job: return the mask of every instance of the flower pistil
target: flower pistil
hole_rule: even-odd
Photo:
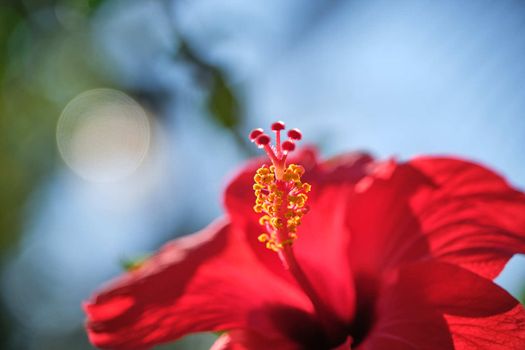
[[[302,216],[307,213],[308,209],[306,205],[307,195],[311,188],[310,184],[301,182],[301,177],[305,171],[302,166],[294,164],[286,165],[286,156],[295,149],[295,141],[301,140],[301,132],[297,129],[293,129],[288,132],[288,139],[281,144],[280,132],[285,129],[284,123],[278,122],[272,124],[271,128],[276,134],[276,146],[270,146],[270,137],[261,129],[256,129],[251,132],[250,137],[252,141],[265,150],[272,162],[272,166],[264,165],[258,169],[254,177],[255,184],[253,186],[256,198],[254,211],[263,214],[259,221],[260,225],[266,228],[266,232],[259,235],[258,240],[266,245],[268,249],[278,252],[286,245],[292,245],[297,238],[297,228],[300,224]]]
[[[291,274],[310,300],[329,338],[334,340],[341,332],[340,323],[333,312],[320,297],[307,277],[296,258],[292,248],[294,241],[298,238],[297,230],[302,218],[310,210],[306,204],[308,198],[307,194],[311,189],[310,184],[302,182],[301,178],[305,171],[301,165],[293,164],[286,165],[287,154],[295,149],[295,142],[302,138],[301,132],[297,129],[288,130],[288,139],[281,143],[281,131],[285,129],[284,123],[279,121],[272,124],[271,128],[276,134],[276,141],[274,146],[270,145],[271,139],[262,129],[255,129],[250,134],[250,139],[260,148],[264,149],[271,161],[272,165],[264,165],[256,171],[253,188],[255,192],[256,200],[254,207],[254,212],[262,214],[259,220],[260,225],[265,227],[266,231],[258,236],[258,240],[266,245],[268,249],[277,252],[283,265]]]

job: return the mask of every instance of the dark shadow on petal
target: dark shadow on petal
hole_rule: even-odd
[[[453,350],[454,346],[448,325],[442,313],[421,297],[417,290],[408,289],[401,285],[395,284],[384,288],[378,293],[376,307],[376,317],[371,328],[362,343],[357,346],[356,350],[374,350],[378,349],[399,350]]]
[[[322,326],[316,316],[300,310],[283,305],[272,305],[267,307],[260,313],[252,313],[250,323],[271,322],[274,328],[279,330],[280,336],[284,337],[296,344],[302,349],[307,350],[329,350],[343,342],[348,336],[343,332],[336,344],[330,342],[323,330]]]
[[[377,300],[379,283],[376,277],[368,274],[355,275],[356,293],[356,300],[358,301],[356,307],[356,316],[351,324],[349,328],[349,333],[353,339],[352,346],[358,346],[367,337],[375,322],[377,317],[376,312],[376,304]]]
[[[506,291],[491,281],[458,266],[446,263],[434,261],[430,261],[405,267],[401,270],[399,284],[416,291],[438,310],[446,314],[451,315],[472,318],[482,318],[507,313],[520,303]]]

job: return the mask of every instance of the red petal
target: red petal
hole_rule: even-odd
[[[356,182],[363,177],[371,160],[370,156],[360,153],[347,154],[318,165],[314,150],[304,149],[296,153],[289,163],[301,164],[306,169],[304,180],[312,185],[312,190],[309,194],[308,204],[310,208],[298,230],[298,238],[294,244],[294,250],[298,260],[320,297],[331,304],[332,311],[344,322],[349,322],[353,316],[355,303],[354,286],[349,263],[348,248],[350,236],[345,227],[345,209],[348,196]],[[264,265],[286,280],[293,284],[288,272],[284,270],[277,254],[267,249],[256,240],[262,229],[258,223],[258,215],[253,212],[254,197],[251,191],[255,171],[261,162],[251,165],[238,175],[227,188],[225,200],[227,209],[233,224],[246,233],[248,243]]]
[[[355,187],[355,191],[348,199],[346,218],[347,227],[352,235],[352,240],[349,248],[355,273],[360,274],[377,275],[388,268],[395,267],[404,262],[421,259],[429,256],[429,250],[426,242],[426,238],[420,230],[418,219],[412,212],[409,201],[416,192],[423,186],[429,186],[428,179],[409,167],[396,165],[392,160],[377,166],[378,172],[363,178]]]
[[[460,265],[488,278],[494,278],[513,254],[525,252],[525,196],[514,190],[500,177],[487,169],[475,164],[455,159],[427,157],[414,160],[407,164],[397,165],[390,178],[372,180],[362,193],[352,198],[348,213],[348,225],[354,236],[352,252],[356,269],[375,271],[404,262],[434,257]]]
[[[294,287],[278,279],[261,265],[227,223],[215,223],[199,233],[171,242],[136,271],[124,275],[94,297],[85,307],[88,317],[87,326],[90,339],[96,347],[112,349],[144,349],[163,342],[171,341],[191,332],[226,330],[238,328],[257,329],[271,335],[282,331],[275,328],[274,314],[282,308],[288,310],[301,310],[306,314],[311,311],[308,300]]]
[[[402,268],[395,283],[383,290],[379,299],[377,309],[377,319],[374,327],[362,345],[362,349],[510,349],[525,349],[525,312],[519,302],[494,283],[462,268],[447,263],[427,262]]]
[[[426,233],[432,255],[438,257],[442,260],[458,264],[490,279],[496,277],[513,254],[525,252],[525,195],[511,188],[504,179],[482,166],[456,159],[420,158],[412,161],[410,165],[432,180],[434,187],[421,192],[412,199],[412,206],[421,224],[422,231]]]
[[[385,291],[377,303],[377,318],[373,328],[362,343],[358,344],[357,350],[453,350],[453,341],[446,322],[442,314],[430,305],[408,293],[397,285]]]
[[[444,314],[453,338],[455,349],[525,349],[525,311],[522,305],[503,289],[492,282],[473,273],[453,265],[442,263],[424,263],[406,269],[402,274],[400,283],[417,290],[431,304]]]
[[[525,349],[525,312],[521,304],[516,304],[513,308],[504,313],[484,318],[478,318],[474,319],[464,317],[444,315],[447,322],[452,333],[455,349],[460,350],[468,350],[473,348],[473,344],[476,344],[475,349],[492,350]]]

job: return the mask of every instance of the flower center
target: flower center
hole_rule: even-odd
[[[262,129],[255,129],[250,134],[251,140],[265,150],[272,163],[271,166],[264,165],[258,169],[254,177],[254,188],[256,199],[254,211],[262,214],[259,223],[267,230],[258,236],[259,241],[265,244],[267,248],[277,252],[281,251],[285,245],[292,245],[297,237],[297,228],[300,224],[302,216],[307,213],[308,208],[305,204],[308,198],[306,194],[310,191],[310,185],[301,181],[301,177],[304,173],[304,169],[301,165],[292,164],[286,165],[287,154],[295,149],[294,141],[301,140],[301,134],[299,130],[293,129],[288,132],[288,139],[281,144],[281,132],[285,127],[283,122],[275,122],[271,127],[276,134],[276,146],[270,146],[270,137],[264,133]]]
[[[266,245],[268,249],[277,252],[284,266],[288,270],[311,301],[329,339],[334,339],[340,334],[339,323],[334,314],[325,302],[321,299],[297,261],[292,247],[294,242],[298,238],[297,229],[301,222],[301,218],[308,212],[307,195],[311,188],[310,184],[301,182],[301,177],[306,170],[301,166],[294,164],[286,164],[287,155],[295,149],[295,141],[299,141],[303,137],[299,129],[292,129],[287,132],[288,139],[281,143],[281,131],[285,129],[284,122],[277,122],[270,125],[276,136],[275,146],[270,144],[271,138],[261,129],[255,129],[250,134],[250,138],[259,148],[263,148],[271,161],[272,165],[264,165],[258,169],[254,177],[255,184],[253,186],[256,198],[254,212],[262,214],[259,220],[260,225],[267,230],[258,236],[258,240]]]

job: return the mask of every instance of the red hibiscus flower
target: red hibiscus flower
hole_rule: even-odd
[[[157,344],[172,341],[192,332],[224,331],[212,349],[358,349],[363,350],[390,349],[525,349],[525,311],[516,300],[492,281],[513,254],[525,252],[525,195],[511,188],[500,176],[477,164],[453,158],[420,157],[404,163],[375,161],[367,154],[353,153],[320,162],[312,149],[304,149],[288,156],[301,136],[296,128],[288,132],[289,139],[281,144],[280,133],[285,125],[279,122],[271,125],[276,134],[276,146],[270,146],[270,137],[258,129],[251,133],[253,141],[268,153],[273,166],[258,160],[248,164],[230,183],[225,192],[226,216],[198,233],[170,242],[140,267],[114,281],[85,304],[89,338],[94,345],[104,349],[147,349]],[[256,195],[255,208],[252,187]]]

